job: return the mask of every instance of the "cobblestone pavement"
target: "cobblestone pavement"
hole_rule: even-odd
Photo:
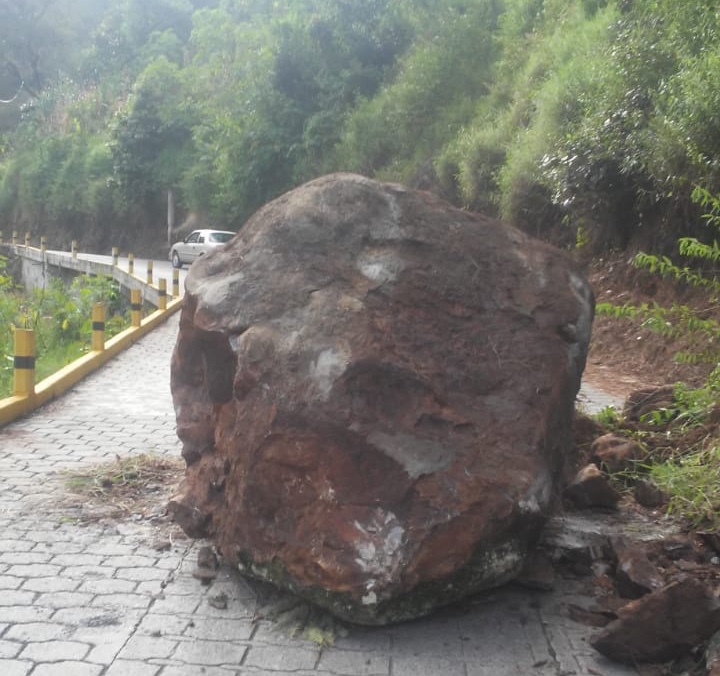
[[[168,551],[156,549],[159,534],[167,539],[173,526],[159,517],[87,520],[76,518],[77,509],[68,502],[62,474],[123,456],[151,452],[180,457],[169,388],[169,358],[177,331],[177,316],[61,398],[27,418],[0,429],[0,675],[5,676],[205,676],[311,674],[379,676],[557,676],[561,675],[625,676],[636,672],[601,659],[586,642],[591,630],[567,618],[566,603],[578,600],[572,581],[562,581],[554,592],[534,592],[514,586],[494,591],[421,621],[374,629],[350,628],[329,647],[289,636],[268,620],[258,619],[258,589],[224,567],[212,585],[204,586],[192,576],[200,543],[176,539]],[[227,596],[227,607],[216,601]]]

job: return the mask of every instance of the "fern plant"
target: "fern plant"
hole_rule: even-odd
[[[639,320],[641,326],[669,338],[685,337],[690,347],[686,350],[677,352],[674,357],[677,362],[720,364],[720,322],[711,315],[717,310],[720,297],[720,280],[712,264],[720,262],[720,246],[715,238],[710,242],[703,242],[693,237],[683,237],[678,240],[678,253],[686,264],[677,264],[668,257],[641,252],[634,257],[633,263],[636,267],[664,277],[669,277],[694,287],[703,289],[707,294],[707,305],[701,312],[683,304],[673,304],[667,307],[654,303],[638,305],[617,305],[610,303],[599,303],[596,308],[597,314],[617,318]],[[720,232],[720,196],[713,195],[704,188],[696,187],[692,194],[693,201],[704,209],[703,219],[710,229]]]
[[[694,526],[703,524],[717,527],[720,523],[720,441],[713,425],[703,428],[720,400],[720,322],[716,319],[720,292],[720,283],[714,264],[720,263],[720,246],[714,237],[711,242],[703,242],[695,238],[687,237],[678,240],[679,256],[685,264],[678,265],[667,257],[644,253],[637,254],[633,261],[635,266],[661,276],[670,277],[704,291],[707,303],[701,312],[681,303],[666,307],[656,303],[632,305],[597,304],[597,314],[615,318],[638,321],[641,326],[671,339],[683,338],[688,348],[673,355],[677,362],[715,364],[702,386],[695,389],[683,383],[675,383],[672,406],[649,412],[641,420],[667,435],[675,449],[671,457],[650,463],[646,469],[654,482],[669,495],[668,513],[683,517]],[[705,211],[704,220],[710,229],[720,232],[720,198],[701,188],[695,188],[692,199]],[[703,433],[684,435],[694,429]]]

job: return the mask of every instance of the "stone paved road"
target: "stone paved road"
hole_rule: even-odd
[[[397,626],[375,629],[351,628],[329,648],[288,636],[268,621],[257,619],[258,591],[228,568],[208,587],[191,576],[200,544],[177,539],[169,550],[160,552],[153,545],[159,534],[168,535],[172,527],[159,518],[90,521],[74,519],[63,484],[63,472],[130,455],[153,451],[179,457],[169,386],[169,358],[177,330],[177,316],[60,399],[23,420],[0,429],[0,675],[5,676],[193,676],[269,675],[428,676],[626,676],[637,672],[605,661],[588,646],[589,629],[568,619],[566,604],[577,600],[571,581],[563,581],[554,592],[532,592],[515,586],[494,591],[430,618]],[[214,599],[225,593],[228,607],[217,609]]]

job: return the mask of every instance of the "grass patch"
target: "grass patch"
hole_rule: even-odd
[[[694,390],[678,384],[675,388],[672,402],[643,414],[637,419],[628,419],[621,413],[604,409],[593,416],[604,432],[610,432],[635,441],[646,449],[648,455],[644,459],[610,475],[610,479],[618,490],[629,493],[639,480],[649,480],[669,497],[666,506],[667,515],[680,520],[690,529],[699,527],[720,528],[720,410],[714,402],[716,387],[709,391],[708,386]]]
[[[86,502],[104,507],[110,507],[116,514],[143,513],[157,511],[158,505],[163,505],[167,496],[176,486],[184,475],[185,463],[180,458],[168,457],[157,454],[150,453],[124,457],[117,456],[114,461],[65,472],[64,486],[73,494],[84,498]]]
[[[667,513],[688,519],[694,527],[708,523],[717,528],[720,524],[720,445],[715,445],[654,465],[650,469],[650,476],[657,486],[670,495]]]

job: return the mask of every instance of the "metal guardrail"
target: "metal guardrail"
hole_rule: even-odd
[[[117,264],[117,250],[113,249],[113,264],[87,260],[77,257],[77,245],[73,242],[71,253],[47,252],[43,237],[40,249],[30,247],[30,239],[26,234],[25,245],[18,245],[16,232],[12,243],[3,245],[0,234],[0,246],[29,259],[87,274],[111,276],[131,291],[131,326],[106,342],[104,336],[104,307],[100,304],[93,309],[93,334],[91,350],[86,354],[35,385],[35,340],[33,330],[15,329],[14,380],[13,395],[0,400],[0,427],[36,409],[62,394],[83,378],[138,340],[182,307],[182,300],[179,291],[179,278],[177,270],[173,270],[173,287],[172,300],[168,299],[166,279],[159,279],[157,287],[153,283],[152,261],[148,261],[146,280],[134,276],[134,258],[131,253],[128,257],[128,271],[121,270]],[[143,298],[158,309],[145,318],[141,318]]]

